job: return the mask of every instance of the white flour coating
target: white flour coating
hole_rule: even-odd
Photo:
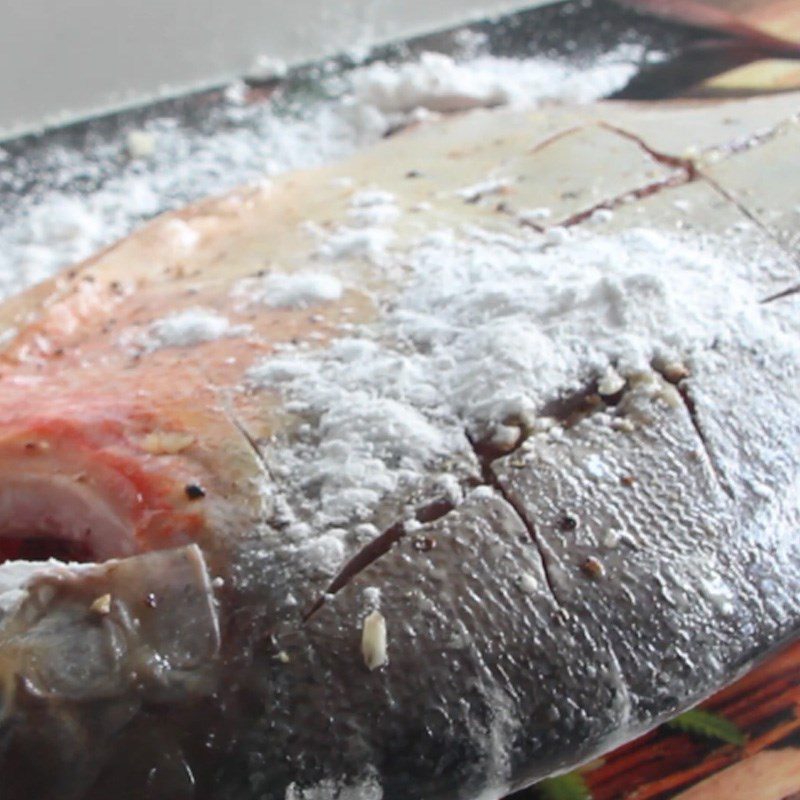
[[[393,194],[381,190],[370,189],[356,192],[351,199],[347,214],[348,224],[336,226],[333,230],[311,223],[305,223],[305,230],[318,241],[318,256],[324,260],[333,261],[352,258],[362,258],[377,266],[385,266],[389,263],[388,250],[395,239],[393,225],[401,214]]]
[[[16,561],[8,561],[0,565],[0,623],[5,614],[14,609],[27,595],[25,587],[29,579],[37,573],[42,571],[43,566],[42,562]]]
[[[271,308],[305,308],[318,303],[337,300],[341,297],[343,289],[341,282],[333,276],[316,272],[299,272],[295,273],[270,273],[262,277],[248,278],[239,281],[232,290],[232,296],[247,306],[259,305]]]
[[[378,62],[354,71],[351,77],[353,98],[361,105],[374,108],[385,114],[407,114],[419,109],[435,112],[448,112],[503,105],[526,107],[548,101],[563,103],[584,103],[612,92],[633,75],[631,63],[638,55],[640,49],[629,45],[619,47],[615,53],[585,71],[577,70],[571,65],[543,58],[519,59],[478,56],[463,64],[444,54],[429,52],[421,54],[419,61],[396,65]]]
[[[52,558],[45,561],[10,560],[0,564],[0,623],[2,623],[3,616],[14,610],[28,595],[28,585],[31,579],[42,574],[54,572],[68,568],[71,573],[78,572],[83,569],[89,569],[94,565],[71,562],[63,562]]]
[[[351,200],[351,206],[348,212],[348,217],[354,225],[363,227],[389,224],[395,221],[400,214],[394,195],[388,192],[377,190],[363,190],[355,194]]]
[[[460,189],[456,191],[456,195],[467,201],[475,201],[488,194],[494,194],[512,185],[513,179],[506,177],[500,178],[490,178]]]
[[[500,105],[508,101],[509,96],[505,86],[491,72],[460,65],[447,55],[429,52],[422,54],[418,62],[395,65],[379,62],[355,71],[352,76],[353,92],[356,99],[385,113],[408,113],[420,108],[438,112],[450,112],[479,107],[490,107]]]
[[[285,795],[285,800],[383,800],[383,790],[376,777],[369,775],[358,783],[346,784],[327,779],[313,786],[301,788],[293,783],[288,786]]]
[[[307,226],[310,233],[318,237],[320,241],[318,252],[322,258],[334,261],[342,259],[363,257],[377,266],[385,264],[387,256],[387,251],[396,236],[390,228],[379,226],[363,227],[341,226],[332,232],[327,231],[312,225]]]
[[[229,93],[229,105],[212,135],[179,126],[176,121],[167,117],[150,121],[137,135],[137,142],[147,141],[147,148],[136,148],[136,158],[130,157],[128,136],[81,151],[55,146],[48,155],[48,170],[56,186],[78,179],[97,180],[101,187],[87,194],[56,189],[35,197],[26,193],[26,160],[5,158],[0,147],[0,167],[10,184],[19,186],[20,197],[7,222],[0,227],[0,298],[46,278],[58,269],[79,260],[124,235],[160,211],[249,182],[297,168],[306,168],[335,160],[381,138],[388,129],[414,117],[418,109],[467,108],[484,104],[509,103],[532,108],[543,102],[569,102],[594,100],[626,84],[642,49],[627,44],[589,64],[580,66],[542,59],[517,60],[480,55],[455,64],[449,57],[426,54],[418,64],[388,67],[380,62],[328,80],[339,99],[309,100],[299,115],[279,111],[273,103],[242,105],[245,91]],[[342,233],[339,249],[381,247],[367,233]],[[353,228],[358,228],[371,214],[393,215],[390,203],[380,210],[353,209]],[[117,161],[124,163],[111,177],[103,180],[103,165]]]
[[[288,72],[288,66],[284,60],[271,57],[266,54],[262,54],[254,58],[246,73],[245,78],[264,81],[280,79],[284,78]]]
[[[611,364],[623,375],[649,370],[654,357],[667,362],[696,359],[714,342],[769,340],[773,350],[787,338],[763,311],[758,290],[739,265],[719,255],[720,244],[705,240],[690,242],[643,228],[605,236],[590,229],[570,233],[567,242],[555,245],[533,231],[514,237],[473,228],[457,231],[443,230],[426,237],[409,252],[398,256],[411,275],[382,320],[335,341],[322,352],[286,352],[263,360],[249,371],[249,385],[281,392],[289,410],[307,420],[307,436],[283,446],[277,443],[271,456],[292,505],[318,530],[368,519],[383,497],[416,489],[448,461],[470,452],[465,430],[477,437],[489,435],[504,421],[532,420],[546,402],[605,373]]]
[[[138,345],[148,352],[167,347],[186,347],[211,341],[228,336],[236,336],[246,332],[246,326],[233,326],[227,318],[209,309],[194,307],[153,321],[144,332],[127,332],[121,337],[122,345]]]

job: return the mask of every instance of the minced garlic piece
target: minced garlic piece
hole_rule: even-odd
[[[96,614],[104,616],[109,614],[111,610],[111,601],[112,599],[110,594],[104,594],[95,599],[90,606],[90,611]]]
[[[677,383],[690,375],[689,369],[681,362],[669,362],[664,364],[660,371],[667,380],[673,383]]]
[[[611,365],[606,370],[604,374],[600,379],[598,385],[598,393],[602,396],[611,396],[616,394],[624,388],[626,381]]]
[[[372,611],[365,619],[363,624],[361,649],[365,664],[369,670],[375,670],[388,662],[387,646],[387,635],[385,617],[378,611]]]
[[[658,397],[671,408],[680,408],[683,403],[679,392],[671,383],[665,383],[661,388]]]

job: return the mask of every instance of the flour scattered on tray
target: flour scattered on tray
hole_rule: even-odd
[[[544,102],[582,102],[601,97],[627,83],[642,52],[641,46],[623,45],[585,65],[545,59],[512,59],[474,53],[462,61],[438,53],[424,53],[415,61],[397,65],[377,62],[342,75],[318,78],[323,99],[308,100],[299,111],[286,112],[278,101],[247,105],[247,86],[237,83],[228,95],[228,107],[219,109],[210,132],[184,127],[169,117],[154,120],[111,141],[73,149],[58,145],[48,152],[46,170],[52,190],[30,194],[26,184],[29,166],[24,158],[0,160],[5,182],[19,187],[19,196],[0,224],[0,298],[46,278],[59,268],[85,258],[161,211],[296,168],[306,168],[335,160],[381,138],[387,131],[424,116],[442,112],[505,104],[532,108]],[[388,223],[396,213],[391,203],[381,202],[352,209],[353,231],[343,231],[331,248],[344,254],[360,247],[378,256],[387,242],[362,228],[380,217]],[[264,60],[253,67],[260,76],[281,77],[284,66]],[[87,184],[97,186],[86,195],[73,187]]]
[[[245,78],[262,81],[278,80],[284,78],[288,72],[288,66],[285,61],[263,54],[256,57],[251,64],[246,73]]]
[[[156,147],[156,140],[153,134],[146,131],[141,131],[135,130],[129,132],[127,138],[127,149],[131,158],[146,158],[154,154]]]
[[[385,114],[408,114],[421,109],[433,112],[450,112],[507,105],[526,107],[548,102],[583,103],[602,97],[623,85],[633,74],[632,62],[638,55],[638,49],[630,45],[618,49],[612,57],[608,57],[584,70],[578,70],[572,65],[543,58],[519,59],[478,56],[462,64],[446,54],[429,52],[422,54],[418,61],[397,65],[379,62],[355,71],[351,76],[353,97],[362,106],[374,108]]]

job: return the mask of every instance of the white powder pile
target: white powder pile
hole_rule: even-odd
[[[57,572],[67,566],[72,574],[83,569],[89,569],[92,565],[69,562],[63,562],[52,558],[45,561],[10,560],[0,564],[0,624],[4,616],[14,611],[27,597],[29,592],[28,585],[33,578],[49,572]]]
[[[20,198],[0,228],[0,297],[13,293],[88,255],[122,236],[156,213],[201,197],[296,168],[306,168],[340,158],[362,146],[379,140],[389,129],[420,114],[504,103],[533,107],[543,102],[571,102],[592,100],[626,84],[643,49],[627,44],[583,67],[542,59],[517,60],[477,54],[461,61],[428,52],[414,62],[391,66],[380,61],[341,76],[319,79],[339,97],[309,100],[300,112],[289,114],[273,102],[245,105],[242,85],[228,93],[228,106],[214,118],[213,134],[181,126],[171,118],[156,119],[114,142],[97,145],[85,152],[56,146],[47,155],[47,170],[54,186],[67,186],[72,181],[96,182],[100,187],[87,195],[57,188],[32,197],[25,193],[27,165],[24,159],[4,158],[0,147],[0,172],[9,185],[19,186]],[[342,234],[340,242],[328,245],[343,254],[362,247],[376,252],[386,245],[367,230]],[[382,214],[387,222],[393,213],[391,204],[379,203],[353,210],[354,230]],[[122,163],[108,176],[107,164]]]
[[[19,605],[27,596],[26,585],[29,579],[42,570],[42,562],[16,561],[8,561],[0,565],[0,623],[3,617]]]
[[[315,487],[315,499],[303,510],[316,530],[358,519],[368,520],[380,499],[403,485],[414,488],[427,467],[467,448],[461,429],[437,407],[442,399],[432,394],[437,390],[426,371],[433,361],[420,356],[408,355],[366,338],[340,338],[323,355],[306,358],[299,354],[269,359],[251,370],[251,383],[283,391],[290,410],[316,422],[311,440],[281,450],[275,467],[288,485],[291,504],[299,509],[307,487]]]
[[[271,273],[262,277],[244,279],[238,282],[232,293],[234,298],[243,301],[243,305],[259,305],[271,308],[304,308],[326,301],[335,301],[341,297],[343,289],[341,282],[333,276],[315,272],[300,272],[298,273]]]
[[[362,257],[379,266],[385,262],[387,250],[395,238],[394,232],[387,228],[379,226],[369,227],[359,227],[341,226],[331,233],[309,226],[310,233],[318,235],[322,240],[318,250],[320,256],[332,260]]]
[[[626,44],[584,71],[565,63],[542,58],[520,59],[476,56],[467,63],[461,63],[443,53],[422,53],[418,61],[397,66],[379,62],[355,71],[351,77],[353,97],[359,104],[377,109],[385,114],[408,114],[420,109],[435,112],[449,112],[502,105],[528,107],[551,101],[562,103],[583,103],[602,97],[623,85],[633,74],[633,63],[640,54],[640,48]]]
[[[246,326],[235,326],[225,317],[211,310],[197,307],[188,309],[154,321],[150,324],[145,332],[136,332],[121,342],[125,345],[137,345],[147,351],[152,351],[167,347],[186,347],[211,341],[227,336],[237,336],[247,331]]]
[[[388,224],[396,220],[400,213],[395,198],[391,193],[379,190],[365,190],[356,193],[351,200],[351,206],[348,212],[348,217],[354,225],[364,227]]]
[[[347,214],[348,224],[337,226],[333,231],[310,223],[305,225],[306,230],[319,241],[318,254],[323,260],[333,261],[350,258],[364,258],[376,266],[385,266],[387,262],[387,252],[396,237],[392,225],[400,215],[400,211],[396,203],[396,199],[391,193],[379,190],[363,190],[353,195]]]
[[[316,352],[287,352],[268,358],[249,371],[250,385],[281,391],[290,410],[307,420],[307,435],[273,453],[282,482],[288,489],[289,502],[319,532],[369,519],[382,498],[420,488],[423,481],[454,481],[445,465],[471,451],[464,430],[479,438],[513,426],[501,424],[509,419],[534,421],[540,407],[567,390],[580,388],[594,376],[638,373],[649,370],[653,358],[671,362],[699,359],[712,343],[769,341],[773,353],[787,338],[764,312],[757,289],[713,240],[686,241],[642,228],[611,235],[575,229],[564,243],[552,245],[545,236],[530,231],[513,237],[472,228],[460,231],[444,230],[427,237],[401,258],[411,277],[383,319]],[[310,535],[305,525],[297,535]]]

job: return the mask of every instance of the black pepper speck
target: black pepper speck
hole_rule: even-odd
[[[201,499],[206,496],[206,492],[200,485],[196,484],[187,484],[184,491],[188,499],[193,500]]]
[[[579,519],[576,515],[569,513],[564,513],[559,524],[562,531],[573,531],[579,526]]]

